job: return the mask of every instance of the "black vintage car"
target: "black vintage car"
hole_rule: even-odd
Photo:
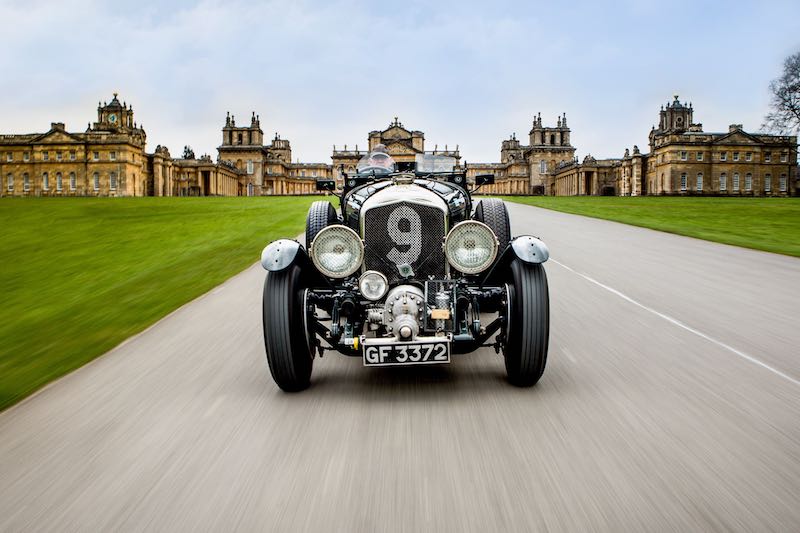
[[[339,213],[329,201],[316,201],[307,213],[306,248],[298,241],[283,239],[271,243],[262,251],[261,262],[267,273],[263,296],[263,328],[268,366],[277,385],[287,392],[308,388],[315,354],[328,350],[362,358],[364,366],[448,364],[453,354],[468,353],[489,345],[504,356],[508,380],[516,386],[532,386],[542,377],[547,359],[549,328],[549,300],[547,279],[543,265],[550,255],[544,243],[531,235],[512,238],[506,205],[499,199],[485,198],[474,204],[464,171],[458,171],[453,158],[427,155],[418,157],[413,170],[401,171],[389,155],[378,149],[362,159],[355,174],[345,175]],[[335,190],[334,180],[318,180],[319,190]],[[493,181],[493,176],[476,176],[474,188]]]

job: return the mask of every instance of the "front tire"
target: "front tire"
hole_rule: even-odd
[[[546,365],[549,337],[549,293],[547,279],[543,264],[527,264],[516,258],[511,265],[511,282],[508,286],[508,307],[504,348],[505,365],[509,382],[520,387],[530,387],[537,383],[543,374]]]
[[[263,310],[262,319],[267,362],[274,381],[285,392],[296,392],[306,389],[310,384],[310,379],[313,363],[313,355],[307,325],[305,290],[301,283],[301,272],[298,266],[294,265],[283,271],[268,273],[265,283],[262,304]]]
[[[510,220],[506,206],[503,200],[494,198],[487,198],[481,200],[475,210],[475,220],[485,223],[495,234],[499,242],[500,251],[504,250],[510,242],[511,238]]]
[[[331,203],[327,201],[315,201],[309,209],[306,226],[306,248],[310,248],[311,245],[318,232],[329,225],[334,224],[338,221],[335,209]]]

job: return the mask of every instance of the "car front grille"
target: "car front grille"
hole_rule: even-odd
[[[368,209],[364,216],[365,263],[366,270],[376,270],[386,275],[390,283],[400,279],[398,265],[409,264],[413,270],[415,279],[426,279],[432,276],[439,279],[445,276],[445,257],[442,244],[445,233],[445,213],[439,208],[407,202],[398,202],[392,204]]]

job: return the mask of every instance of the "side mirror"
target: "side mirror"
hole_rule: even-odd
[[[317,179],[316,182],[316,191],[336,191],[336,184],[335,180],[325,179]]]
[[[478,186],[486,185],[490,185],[495,183],[495,176],[492,174],[486,174],[482,175],[475,175],[475,184]]]

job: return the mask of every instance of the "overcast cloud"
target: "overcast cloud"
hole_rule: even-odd
[[[743,123],[748,131],[757,130],[768,107],[768,82],[779,74],[784,57],[800,49],[798,2],[569,2],[432,2],[292,1],[255,3],[231,1],[169,2],[0,2],[3,48],[0,58],[0,133],[44,132],[53,121],[64,121],[70,131],[83,131],[96,117],[97,100],[109,100],[115,90],[134,108],[136,118],[148,133],[148,151],[163,143],[177,156],[187,143],[199,154],[217,152],[226,110],[236,115],[238,124],[248,123],[251,111],[258,113],[267,138],[278,132],[291,141],[295,160],[330,162],[332,145],[366,146],[367,131],[385,128],[396,115],[407,127],[425,132],[427,148],[459,145],[467,161],[498,161],[500,142],[513,132],[525,139],[537,111],[547,124],[566,111],[579,156],[616,157],[636,143],[646,152],[647,135],[658,116],[658,108],[676,92],[695,105],[695,118],[709,131],[726,131],[728,123]]]

